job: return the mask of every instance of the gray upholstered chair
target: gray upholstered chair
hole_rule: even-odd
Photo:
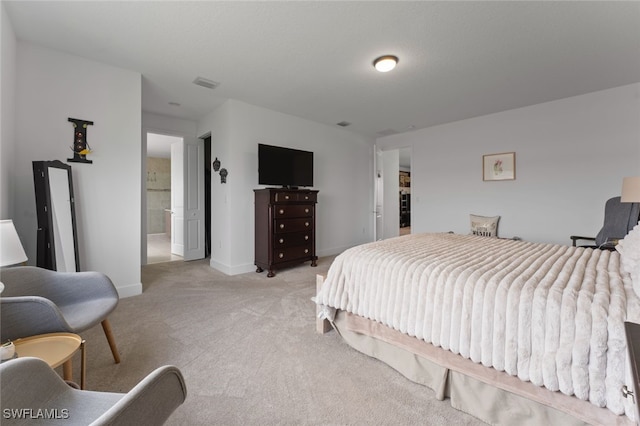
[[[39,412],[49,417],[32,420],[32,423],[52,425],[161,425],[185,400],[187,392],[183,377],[179,369],[174,366],[164,366],[155,370],[148,375],[126,394],[78,390],[70,386],[45,362],[37,358],[24,357],[0,363],[0,399],[3,410],[2,425],[19,425],[30,424],[29,417],[36,416]],[[23,419],[17,419],[19,414],[23,414]]]
[[[579,240],[594,241],[594,245],[583,246],[583,247],[602,248],[613,249],[617,240],[623,239],[634,226],[637,225],[640,217],[640,204],[636,203],[621,203],[621,197],[612,197],[605,203],[604,223],[602,228],[595,237],[574,236],[570,236],[574,247]]]
[[[111,280],[104,274],[97,272],[59,272],[31,266],[24,266],[0,269],[0,279],[5,287],[0,298],[0,338],[2,342],[44,333],[61,332],[79,333],[101,323],[116,363],[120,362],[119,355],[107,316],[116,308],[119,300],[118,294]]]

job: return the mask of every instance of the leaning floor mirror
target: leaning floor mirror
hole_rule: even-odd
[[[77,236],[71,167],[59,161],[33,161],[33,170],[38,224],[37,237],[37,266],[52,270],[71,272],[76,272],[80,270],[77,242]]]

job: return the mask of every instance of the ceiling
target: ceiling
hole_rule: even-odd
[[[505,2],[303,1],[280,2],[198,1],[60,2],[2,1],[19,39],[142,73],[142,110],[197,121],[230,98],[333,126],[342,121],[353,123],[345,129],[371,137],[397,133],[623,85],[640,82],[640,2],[520,1]],[[379,73],[372,67],[373,58],[388,53],[399,57],[398,67],[390,73]],[[191,83],[199,76],[221,83],[213,91]]]
[[[164,158],[171,158],[171,145],[174,143],[180,142],[184,139],[182,137],[178,137],[166,135],[150,133],[147,133],[147,150],[146,155],[147,157]]]

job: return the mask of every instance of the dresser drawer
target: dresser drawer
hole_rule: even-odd
[[[313,205],[279,205],[273,206],[274,212],[273,218],[284,218],[305,217],[309,217],[313,215]]]
[[[317,193],[315,192],[309,192],[307,193],[298,193],[298,201],[303,202],[313,202],[313,203],[317,202]]]
[[[273,195],[275,203],[276,202],[289,202],[298,201],[298,194],[294,192],[291,192],[284,191],[280,192],[275,192]]]
[[[299,218],[297,219],[276,219],[274,222],[274,232],[275,234],[295,232],[309,230],[313,230],[313,218]]]
[[[273,194],[273,201],[277,203],[290,202],[309,202],[313,203],[317,202],[317,192],[307,192],[285,191],[278,191]]]
[[[280,248],[274,248],[273,254],[274,256],[273,262],[277,264],[278,263],[287,262],[292,260],[305,258],[309,258],[313,255],[311,244],[307,244],[306,246],[301,246],[278,249]]]
[[[274,250],[290,247],[298,246],[307,245],[313,241],[312,237],[313,235],[312,231],[311,230],[304,232],[300,232],[286,233],[275,235],[273,241],[273,246]]]

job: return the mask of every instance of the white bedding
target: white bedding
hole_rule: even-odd
[[[622,397],[621,390],[627,376],[626,346],[623,321],[639,319],[639,300],[633,291],[629,275],[620,271],[619,253],[559,245],[532,243],[466,235],[446,234],[415,234],[354,247],[339,255],[332,264],[325,283],[316,298],[318,304],[347,311],[378,322],[474,361],[555,391],[560,391],[633,418],[633,406]]]

